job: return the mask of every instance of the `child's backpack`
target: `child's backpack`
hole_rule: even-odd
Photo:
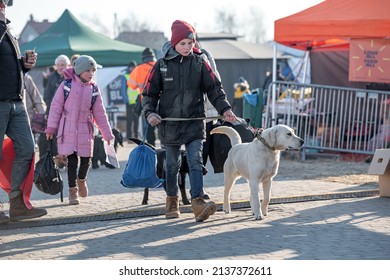
[[[156,151],[151,148],[145,144],[145,140],[146,130],[149,125],[145,125],[145,130],[143,142],[133,149],[129,155],[128,161],[124,170],[120,184],[121,183],[124,187],[131,188],[157,188],[161,186],[164,180],[158,178],[156,172],[157,160]]]
[[[72,79],[65,79],[64,82],[64,104],[69,95],[71,90],[71,85]],[[98,92],[99,90],[97,85],[93,84],[92,85],[93,88],[92,91],[91,108],[91,110],[98,96]]]

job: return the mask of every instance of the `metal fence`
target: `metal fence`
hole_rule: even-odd
[[[319,85],[284,82],[275,82],[263,93],[266,101],[263,117],[263,127],[269,127],[274,123],[287,125],[295,129],[298,135],[305,140],[303,155],[307,152],[330,151],[373,155],[376,148],[390,148],[390,91],[381,91]],[[272,88],[274,84],[276,88],[275,120],[272,120]]]

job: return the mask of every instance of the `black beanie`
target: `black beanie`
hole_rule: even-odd
[[[154,61],[156,61],[156,58],[154,52],[151,48],[146,48],[142,53],[142,60],[144,63]]]

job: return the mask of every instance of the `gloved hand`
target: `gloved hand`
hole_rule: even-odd
[[[158,114],[154,113],[152,113],[148,115],[147,120],[152,127],[153,127],[159,124],[160,122],[161,124],[161,118]]]
[[[232,110],[228,110],[223,113],[224,119],[224,120],[232,123],[237,121],[236,115],[234,114]]]

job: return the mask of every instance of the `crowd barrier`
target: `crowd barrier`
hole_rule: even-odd
[[[290,82],[278,82],[272,83],[264,93],[266,102],[263,112],[263,127],[269,127],[274,124],[285,124],[295,129],[297,134],[306,141],[302,151],[304,159],[306,152],[316,153],[321,151],[340,152],[374,155],[375,149],[390,148],[390,92],[386,91],[371,90],[310,84],[302,84]],[[273,109],[272,103],[272,89],[274,85],[276,90],[276,101]]]

